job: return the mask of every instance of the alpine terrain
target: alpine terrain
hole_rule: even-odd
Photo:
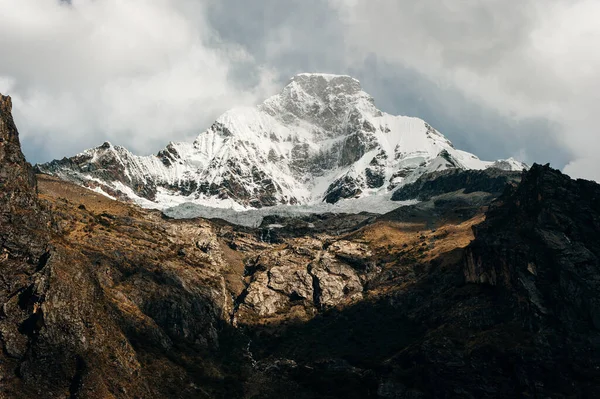
[[[352,77],[322,74],[299,74],[278,94],[256,107],[232,109],[219,117],[207,131],[200,133],[194,142],[171,143],[155,156],[135,156],[125,148],[107,143],[75,156],[37,166],[39,171],[57,176],[119,199],[128,199],[146,207],[163,209],[187,202],[215,207],[256,208],[285,204],[335,203],[340,200],[375,194],[384,195],[426,173],[452,168],[461,169],[479,169],[493,168],[520,171],[528,167],[513,159],[490,162],[482,161],[472,154],[457,149],[439,132],[421,119],[387,114],[377,109],[371,96],[362,91],[360,83]]]
[[[191,143],[172,144],[156,156],[138,157],[110,143],[72,158],[39,166],[37,172],[23,156],[10,98],[0,95],[0,399],[42,398],[123,399],[150,398],[253,399],[600,398],[600,184],[574,179],[544,164],[527,169],[517,161],[485,162],[454,148],[443,136],[419,119],[392,116],[379,112],[354,78],[323,75],[297,75],[282,92],[255,109],[232,110]],[[361,201],[382,198],[392,205],[388,212],[310,212],[295,215],[265,212],[255,225],[242,226],[221,219],[171,218],[168,211],[139,207],[166,207],[186,201],[222,206],[277,208],[300,204]]]

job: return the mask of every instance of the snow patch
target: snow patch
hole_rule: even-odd
[[[95,187],[93,188],[89,188],[90,190],[100,194],[104,196],[110,198],[108,199],[116,200],[116,198],[110,195],[103,190],[99,187]]]

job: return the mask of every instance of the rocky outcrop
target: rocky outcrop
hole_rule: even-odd
[[[31,228],[44,222],[31,217],[31,213],[23,212],[24,209],[38,210],[36,182],[31,165],[27,163],[21,151],[18,133],[12,117],[12,103],[11,98],[0,94],[0,225],[10,229],[13,219],[16,223],[26,225]]]
[[[31,167],[25,160],[20,147],[18,133],[11,114],[12,104],[10,97],[0,96],[0,307],[0,344],[3,348],[0,358],[0,374],[3,385],[12,384],[15,391],[21,389],[21,381],[15,377],[15,372],[29,378],[32,369],[31,353],[33,344],[39,340],[40,332],[46,323],[52,324],[54,320],[48,317],[48,309],[46,303],[49,293],[50,268],[55,259],[49,247],[49,232],[46,231],[49,220],[41,208],[37,198],[37,183]]]
[[[325,193],[324,200],[325,202],[333,204],[343,199],[354,198],[358,198],[362,193],[363,179],[359,177],[354,177],[346,175],[334,181],[329,187]]]
[[[572,180],[547,166],[534,165],[530,172],[524,175],[522,184],[508,191],[493,204],[488,212],[486,222],[474,228],[476,239],[469,248],[465,260],[465,277],[468,282],[487,284],[513,290],[527,299],[531,310],[536,311],[529,317],[537,316],[543,318],[549,316],[564,323],[564,327],[570,330],[593,329],[600,331],[600,245],[597,239],[600,235],[600,185],[584,180]]]
[[[309,272],[313,279],[314,291],[314,303],[317,307],[326,308],[334,306],[343,301],[350,301],[362,299],[362,294],[363,288],[360,280],[355,270],[345,264],[336,261],[325,253],[321,258],[309,265]]]
[[[346,305],[362,298],[363,285],[360,276],[366,271],[360,266],[368,264],[372,255],[368,249],[347,241],[328,243],[318,239],[301,238],[292,240],[283,248],[264,251],[246,267],[248,278],[248,286],[239,299],[239,308],[235,316],[235,322],[243,324],[255,323],[257,317],[270,318],[270,322],[279,322],[286,319],[294,319],[307,320],[313,317],[316,313],[342,304]]]
[[[514,185],[520,181],[522,173],[503,170],[492,167],[484,170],[472,170],[452,169],[426,174],[420,177],[413,183],[408,184],[396,190],[392,196],[392,200],[397,201],[402,201],[414,199],[421,201],[426,201],[436,196],[461,190],[466,194],[476,192],[484,192],[492,194],[496,196],[500,195],[508,184]]]

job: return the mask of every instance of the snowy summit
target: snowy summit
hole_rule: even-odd
[[[304,73],[294,76],[278,95],[273,96],[257,107],[232,109],[221,116],[192,142],[171,143],[156,155],[143,157],[134,155],[124,148],[107,143],[70,158],[38,166],[42,172],[56,175],[114,197],[131,200],[147,207],[165,208],[187,202],[216,207],[253,208],[290,204],[335,203],[344,199],[386,194],[426,173],[450,168],[479,169],[494,167],[506,170],[523,170],[527,165],[512,159],[493,162],[483,161],[474,155],[457,149],[441,133],[419,118],[390,115],[377,109],[371,96],[363,91],[359,81],[349,76]]]

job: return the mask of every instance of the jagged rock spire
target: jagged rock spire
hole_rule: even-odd
[[[37,205],[36,190],[36,180],[31,165],[27,163],[21,149],[18,132],[12,116],[12,102],[11,98],[0,94],[0,213],[3,215],[2,220],[14,212]]]

